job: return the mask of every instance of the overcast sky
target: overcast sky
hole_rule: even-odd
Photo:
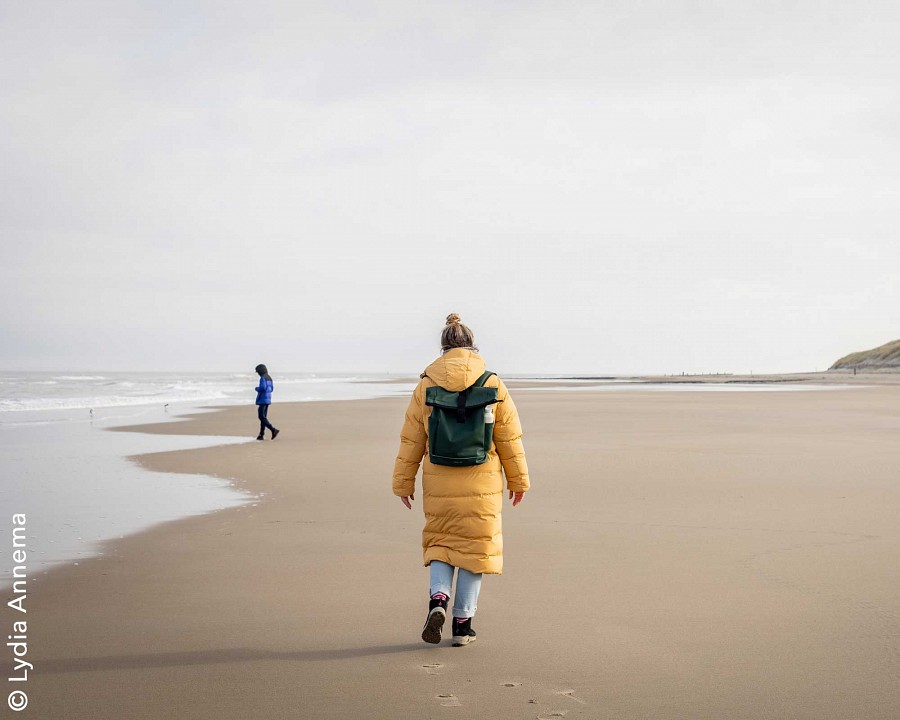
[[[838,356],[900,337],[900,11],[894,2],[306,2],[0,2],[0,365],[5,369],[250,369],[260,361],[277,370],[420,371],[437,353],[444,316],[454,310],[470,325],[491,368],[501,372],[753,372],[825,369]]]

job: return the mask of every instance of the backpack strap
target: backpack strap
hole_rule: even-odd
[[[465,408],[467,397],[467,390],[463,390],[458,393],[457,400],[457,404],[456,417],[457,423],[464,423],[466,418]]]
[[[497,374],[491,371],[485,371],[475,382],[472,387],[483,387],[487,379],[491,376]]]

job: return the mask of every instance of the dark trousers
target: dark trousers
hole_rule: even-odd
[[[270,431],[274,430],[273,425],[268,421],[267,416],[269,405],[267,404],[261,404],[257,406],[258,408],[258,417],[260,421],[260,435],[263,435],[267,427]]]

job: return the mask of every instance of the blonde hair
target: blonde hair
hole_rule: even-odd
[[[459,314],[452,313],[446,317],[446,324],[441,335],[441,348],[443,352],[455,348],[469,348],[478,353],[478,349],[474,343],[474,335],[471,329],[465,325],[461,323]]]

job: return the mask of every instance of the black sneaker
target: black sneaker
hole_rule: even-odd
[[[272,429],[272,435],[271,439],[274,440],[277,436],[279,434],[280,430],[276,429]]]
[[[477,639],[475,631],[471,627],[472,618],[468,618],[461,622],[454,618],[453,623],[452,636],[452,642],[453,646],[462,646],[473,642]]]
[[[443,599],[431,598],[429,605],[429,612],[421,636],[424,641],[433,644],[440,644],[442,628],[446,618],[448,605],[448,599]]]
[[[256,439],[259,441],[265,440],[264,439],[264,434],[261,433]]]

